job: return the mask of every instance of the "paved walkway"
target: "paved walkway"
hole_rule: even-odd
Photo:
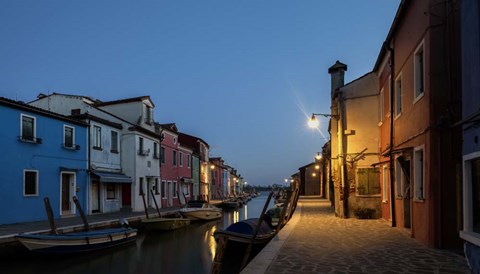
[[[277,273],[420,273],[470,273],[464,257],[455,253],[443,250],[427,248],[382,220],[361,220],[353,218],[346,219],[335,217],[329,201],[307,197],[301,197],[296,212],[290,221],[280,232],[244,270],[241,274],[262,273],[272,274]]]

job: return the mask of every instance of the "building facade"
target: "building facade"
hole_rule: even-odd
[[[0,218],[0,224],[33,221],[46,220],[47,216],[44,205],[44,198],[48,196],[55,218],[72,216],[78,213],[72,198],[76,195],[83,209],[87,202],[87,181],[88,177],[87,168],[87,124],[81,121],[15,101],[0,97],[0,112],[4,125],[0,129],[2,157],[1,166],[2,181],[0,185],[0,201],[4,209]]]
[[[378,76],[380,96],[380,114],[379,123],[381,156],[379,165],[382,179],[382,217],[391,221],[392,226],[396,226],[427,246],[441,248],[457,248],[461,242],[458,235],[461,225],[461,131],[452,125],[461,118],[461,94],[459,56],[459,1],[442,1],[438,0],[420,1],[403,0],[400,5],[374,69]]]

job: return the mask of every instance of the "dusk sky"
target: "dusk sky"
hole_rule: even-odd
[[[393,20],[400,0],[241,0],[99,1],[42,1],[2,0],[0,6],[0,96],[26,102],[33,101],[39,93],[60,93],[84,95],[105,101],[150,95],[155,105],[155,121],[162,123],[175,123],[180,131],[204,139],[210,146],[210,156],[221,157],[238,171],[250,185],[279,184],[310,162],[328,139],[327,118],[321,118],[320,130],[309,129],[306,122],[311,113],[330,113],[330,76],[327,69],[338,60],[348,65],[346,83],[371,71]]]

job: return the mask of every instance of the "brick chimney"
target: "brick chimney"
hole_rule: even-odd
[[[334,94],[337,89],[343,86],[344,86],[344,73],[347,69],[347,65],[346,65],[342,63],[337,60],[335,64],[328,69],[328,73],[331,74],[331,95],[333,99],[334,95]]]

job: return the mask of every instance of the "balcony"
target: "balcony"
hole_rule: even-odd
[[[139,151],[138,149],[138,155],[143,156],[148,156],[150,151],[148,148],[148,150],[144,150],[140,149]]]

